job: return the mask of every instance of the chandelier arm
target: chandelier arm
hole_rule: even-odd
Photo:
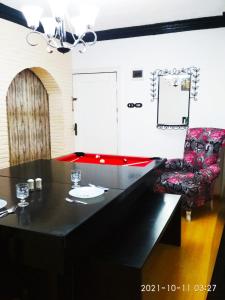
[[[52,48],[57,49],[59,47],[56,41],[52,38],[48,39],[46,39],[47,45]]]
[[[79,39],[81,40],[79,41],[82,45],[82,49],[79,50],[79,53],[83,53],[82,54],[86,52],[87,48],[87,46],[83,39]]]
[[[30,42],[30,40],[29,39],[32,34],[36,34],[39,35],[45,39],[47,45],[55,49],[59,48],[58,47],[55,41],[44,34],[40,32],[36,31],[32,31],[28,33],[26,37],[26,40],[29,45],[33,46],[37,46],[38,44],[39,43],[34,43]],[[53,43],[55,44],[52,44]]]
[[[94,31],[90,30],[85,33],[89,33],[93,34],[94,38],[92,42],[88,42],[89,47],[90,46],[94,45],[97,41],[97,35]]]
[[[76,45],[78,40],[80,39],[78,37],[76,40],[75,36],[76,35],[71,33],[72,39],[73,37],[73,42],[72,47]]]
[[[40,32],[34,30],[34,31],[29,32],[26,36],[26,40],[29,45],[32,46],[37,46],[38,44],[39,43],[34,43],[30,42],[30,40],[29,39],[32,34],[37,34],[42,36],[44,35]]]
[[[73,38],[74,42],[71,47],[71,48],[75,47],[78,43],[82,43],[85,47],[94,45],[97,41],[97,35],[94,31],[90,30],[86,32],[80,36],[76,39],[74,34],[71,34]],[[84,40],[83,39],[86,34],[87,33],[89,33],[93,34],[94,38],[92,42],[84,42]]]
[[[77,37],[77,39],[75,38],[75,34],[71,34],[73,38],[74,41],[73,44],[71,44],[70,48],[73,48],[79,43],[85,44],[86,47],[86,44],[83,40],[83,38],[85,34],[81,34],[83,35]]]
[[[75,36],[76,35],[71,32],[73,32],[73,28],[70,26],[70,22],[68,25],[69,29],[69,31],[71,34],[73,41],[74,42],[70,45],[72,45],[71,48],[75,46],[77,43],[78,38],[79,40],[79,36],[76,40]],[[66,16],[69,20],[68,14],[66,12]]]

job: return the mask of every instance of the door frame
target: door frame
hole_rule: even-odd
[[[73,102],[74,96],[73,76],[75,75],[84,74],[92,74],[111,73],[115,73],[116,75],[116,112],[117,110],[116,119],[116,150],[117,154],[120,154],[121,142],[120,131],[121,133],[121,124],[120,126],[121,115],[120,102],[121,104],[120,97],[120,81],[121,83],[120,76],[121,72],[119,72],[119,68],[110,67],[108,68],[90,68],[78,69],[74,72],[72,74],[72,102]],[[73,108],[73,103],[72,104],[72,110]]]

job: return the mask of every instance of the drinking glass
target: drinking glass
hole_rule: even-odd
[[[71,186],[74,188],[78,187],[80,185],[78,184],[81,179],[81,171],[79,170],[72,170],[71,173],[71,180],[74,184]]]
[[[19,197],[20,201],[18,204],[19,207],[24,207],[30,204],[25,200],[29,195],[29,187],[28,183],[19,183],[17,184],[16,185],[16,195],[18,199]]]

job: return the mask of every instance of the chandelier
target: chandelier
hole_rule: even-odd
[[[51,54],[55,49],[63,54],[68,52],[78,46],[80,54],[86,51],[87,47],[95,44],[97,40],[97,34],[91,29],[94,25],[98,10],[95,6],[87,5],[80,6],[80,13],[77,17],[70,18],[66,11],[70,0],[48,0],[51,11],[52,17],[42,16],[43,9],[36,6],[26,6],[21,8],[28,25],[32,30],[32,31],[28,33],[26,39],[29,45],[34,46],[38,45],[38,43],[32,41],[31,36],[35,34],[43,37],[47,45],[47,51]],[[44,33],[37,30],[40,24],[41,23]],[[68,42],[68,37],[69,35],[70,42]],[[84,39],[86,35],[86,40]]]

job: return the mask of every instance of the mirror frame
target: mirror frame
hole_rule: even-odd
[[[185,68],[177,69],[175,68],[171,70],[165,69],[157,69],[153,72],[151,72],[151,101],[157,100],[157,128],[165,129],[169,128],[176,129],[184,129],[189,126],[189,118],[190,104],[190,100],[192,99],[197,102],[197,97],[198,93],[197,91],[199,87],[198,85],[200,73],[200,68],[194,67],[188,67],[190,68]],[[188,120],[185,125],[181,124],[177,125],[165,124],[160,124],[158,123],[159,115],[159,96],[160,82],[160,78],[161,76],[165,76],[167,75],[185,75],[190,76],[190,83],[191,81],[190,87],[188,103]]]

